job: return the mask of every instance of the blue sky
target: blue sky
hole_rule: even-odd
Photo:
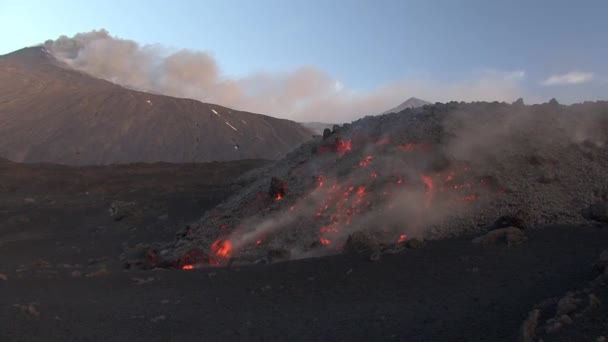
[[[314,66],[356,93],[374,92],[388,84],[414,79],[431,85],[451,84],[455,87],[475,80],[488,71],[519,75],[516,86],[519,92],[540,101],[555,97],[564,102],[606,98],[608,87],[608,19],[608,0],[566,1],[558,0],[540,1],[434,0],[419,1],[301,0],[138,1],[16,1],[0,0],[0,54],[64,35],[104,28],[113,36],[133,40],[141,44],[160,44],[168,47],[206,51],[215,58],[224,76],[239,78],[258,72],[288,72],[302,66]]]

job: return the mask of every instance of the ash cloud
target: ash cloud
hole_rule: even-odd
[[[208,52],[185,50],[174,51],[159,45],[141,45],[134,41],[112,36],[107,30],[102,30],[76,34],[72,37],[62,36],[55,40],[49,40],[44,44],[53,54],[73,67],[90,74],[134,89],[173,96],[190,98],[238,109],[306,122],[313,121],[347,122],[364,115],[380,113],[401,103],[404,99],[414,96],[432,101],[467,100],[500,100],[511,101],[524,95],[520,84],[526,74],[522,71],[507,72],[494,70],[483,70],[472,75],[470,79],[458,82],[446,83],[427,78],[404,79],[367,92],[359,92],[349,88],[325,72],[313,66],[303,66],[289,72],[257,72],[242,78],[229,77],[222,73],[215,58]]]

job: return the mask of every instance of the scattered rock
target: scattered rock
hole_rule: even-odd
[[[155,280],[153,277],[149,277],[145,279],[141,278],[137,278],[133,277],[135,278],[130,278],[134,281],[135,281],[134,285],[140,285],[145,284],[151,282]]]
[[[525,235],[521,229],[514,227],[509,227],[507,228],[502,228],[493,230],[489,232],[482,236],[476,238],[471,241],[474,243],[478,243],[487,246],[489,245],[506,244],[509,246],[514,246],[523,243],[527,239]]]
[[[608,275],[608,250],[604,250],[600,255],[599,260],[595,263],[594,268],[597,273],[605,275]]]
[[[5,275],[0,273],[0,280],[6,281],[7,279],[8,281],[8,277]]]
[[[518,210],[517,212],[499,217],[494,223],[493,226],[494,229],[511,227],[515,227],[520,229],[524,229],[529,228],[530,221],[531,221],[529,213],[523,210]]]
[[[381,258],[381,254],[379,250],[375,250],[377,251],[372,252],[369,257],[369,260],[375,262],[375,261],[379,261]]]
[[[538,325],[538,321],[540,316],[540,310],[536,309],[531,311],[528,315],[527,319],[523,323],[521,329],[521,335],[520,342],[535,342],[536,333],[536,329]]]
[[[562,324],[567,325],[569,325],[573,323],[573,322],[572,318],[568,315],[562,315],[559,320]]]
[[[110,275],[110,272],[104,267],[103,267],[98,270],[87,274],[86,273],[85,277],[90,278],[102,277]]]
[[[21,310],[21,312],[28,315],[32,317],[38,317],[40,314],[33,303],[28,303],[30,304],[15,304],[14,306]]]
[[[546,325],[545,330],[547,334],[552,334],[556,333],[562,328],[563,324],[561,322],[557,322],[558,321]]]
[[[141,214],[136,210],[136,202],[119,201],[115,201],[111,203],[109,210],[110,216],[113,217],[115,221],[119,221],[125,218],[130,217],[136,217]]]
[[[556,314],[558,316],[569,314],[573,312],[577,309],[579,302],[577,299],[570,295],[568,295],[559,300],[559,301],[557,305]]]
[[[590,309],[595,310],[601,307],[601,300],[594,294],[589,294],[588,298],[589,300],[589,305]]]
[[[150,319],[151,322],[156,323],[160,321],[162,321],[166,319],[166,316],[164,315],[161,315],[154,317]]]
[[[51,263],[46,260],[42,259],[38,259],[33,265],[35,266],[33,267],[41,268],[45,269],[50,268],[52,267]]]
[[[584,211],[583,216],[588,219],[591,220],[603,223],[608,224],[608,202],[601,201],[595,203],[590,206]]]

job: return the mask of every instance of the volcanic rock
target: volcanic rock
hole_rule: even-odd
[[[473,239],[472,243],[477,243],[488,246],[488,245],[507,244],[508,246],[512,246],[517,245],[523,243],[526,239],[525,235],[521,229],[514,227],[510,227],[506,228],[501,228],[493,230],[482,236]]]
[[[608,224],[608,202],[604,201],[600,201],[602,202],[597,202],[589,206],[584,212],[584,216],[589,219],[592,220],[603,223]]]
[[[534,308],[528,315],[527,319],[523,323],[521,329],[521,333],[520,342],[535,342],[536,333],[536,329],[538,325],[538,321],[540,316],[540,310]]]
[[[551,108],[545,105],[525,106],[517,110],[505,103],[472,103],[454,103],[429,105],[392,114],[364,118],[342,127],[338,133],[325,139],[318,138],[305,144],[274,164],[247,174],[252,181],[192,226],[192,233],[166,248],[172,249],[171,258],[177,259],[191,248],[209,248],[218,237],[242,241],[243,236],[252,237],[250,245],[239,246],[238,260],[259,260],[267,256],[269,247],[280,246],[304,257],[317,254],[311,252],[311,241],[317,241],[315,248],[329,254],[338,252],[349,236],[359,231],[369,231],[377,244],[394,246],[402,233],[426,240],[441,239],[466,233],[489,233],[477,242],[517,244],[525,239],[522,230],[553,224],[578,224],[587,223],[581,212],[599,199],[593,193],[598,189],[607,189],[608,149],[599,147],[608,142],[608,119],[601,114],[608,111],[608,101]],[[267,193],[271,176],[289,184],[289,195],[282,200],[271,204],[258,195]],[[597,142],[592,160],[580,152],[585,140]],[[559,176],[546,183],[538,183],[540,172],[547,170]],[[273,246],[260,246],[255,244],[258,235],[273,241]]]
[[[600,255],[599,260],[595,263],[594,268],[599,274],[607,275],[608,277],[608,250],[604,250]]]
[[[286,249],[270,249],[267,256],[268,258],[271,263],[273,262],[289,260],[291,255],[290,251]]]
[[[127,217],[133,217],[137,215],[136,204],[135,202],[115,201],[111,203],[109,210],[110,216],[113,217],[115,221],[119,221]]]
[[[588,298],[589,300],[589,307],[591,310],[595,310],[599,308],[601,305],[601,300],[594,294],[589,294]]]
[[[344,252],[351,253],[361,255],[367,257],[372,257],[374,254],[379,252],[380,248],[379,244],[371,233],[362,231],[358,231],[349,235],[346,241],[344,248]]]
[[[268,194],[272,199],[279,200],[283,198],[286,194],[287,192],[288,186],[286,182],[278,178],[274,177],[272,177],[269,188],[268,193]]]
[[[560,299],[557,305],[556,314],[556,316],[559,316],[571,313],[577,309],[579,304],[580,304],[580,300],[576,299],[574,296],[570,295],[566,295],[566,296]]]
[[[529,227],[530,221],[530,217],[529,213],[522,209],[517,211],[517,212],[499,217],[493,224],[493,228],[497,229],[500,228],[515,227],[521,229],[525,229]]]
[[[512,103],[512,105],[520,107],[523,107],[524,106],[524,102],[523,98],[518,98],[517,100]]]
[[[328,137],[332,135],[332,130],[328,128],[325,128],[323,131],[322,138],[325,139],[330,138]]]

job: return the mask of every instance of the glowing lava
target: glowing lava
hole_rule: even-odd
[[[359,162],[359,166],[364,167],[368,166],[371,162],[373,160],[373,156],[366,156],[363,160]]]
[[[336,141],[335,148],[336,152],[340,155],[342,155],[348,151],[352,150],[351,149],[351,140],[342,140],[341,138],[337,138]]]
[[[224,258],[225,258],[229,257],[232,253],[233,248],[231,242],[228,240],[217,240],[212,244],[211,249],[212,253],[217,256]]]
[[[186,265],[182,266],[182,269],[185,270],[190,270],[194,269],[194,266],[192,265]]]
[[[282,193],[277,193],[274,199],[276,200],[274,201],[279,201],[284,197],[280,194]]]
[[[407,237],[407,235],[405,234],[401,234],[398,239],[397,242],[398,243],[402,243],[406,241]]]

